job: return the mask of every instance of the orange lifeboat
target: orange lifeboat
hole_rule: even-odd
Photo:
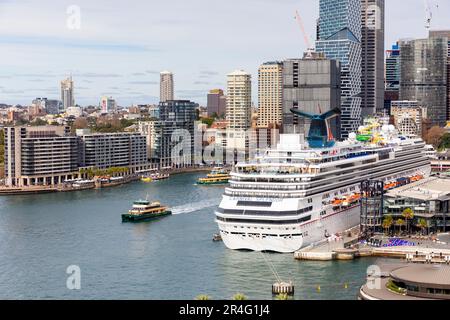
[[[344,199],[342,198],[335,198],[332,202],[332,204],[333,208],[337,208],[341,206],[343,203]]]
[[[389,190],[395,187],[395,182],[387,182],[389,183],[385,184],[384,188],[385,190]]]

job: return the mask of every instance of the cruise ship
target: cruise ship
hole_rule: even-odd
[[[428,177],[431,172],[430,160],[426,153],[426,144],[419,138],[401,136],[386,119],[369,119],[359,129],[359,133],[351,133],[346,141],[336,142],[330,137],[326,116],[312,121],[309,137],[305,140],[301,134],[282,134],[276,148],[268,150],[251,161],[236,164],[231,172],[230,185],[226,188],[221,202],[215,213],[221,237],[228,248],[236,249],[290,253],[358,225],[360,221],[360,183],[368,179],[383,180],[386,190]]]

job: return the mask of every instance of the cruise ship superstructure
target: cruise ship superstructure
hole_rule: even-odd
[[[276,148],[268,150],[250,162],[238,163],[231,172],[230,186],[226,188],[221,202],[216,212],[216,218],[222,239],[228,248],[287,253],[292,252],[358,225],[360,221],[360,184],[363,180],[372,179],[385,181],[385,188],[389,189],[428,177],[431,171],[430,160],[426,155],[425,144],[420,138],[402,137],[393,127],[373,118],[357,133],[352,133],[347,140],[320,148],[310,147],[301,135],[293,134],[281,135],[279,143]]]

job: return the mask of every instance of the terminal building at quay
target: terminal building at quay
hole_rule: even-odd
[[[382,267],[379,274],[369,276],[366,284],[361,287],[358,298],[361,300],[450,300],[450,265],[425,264],[414,263],[412,264],[388,264]]]

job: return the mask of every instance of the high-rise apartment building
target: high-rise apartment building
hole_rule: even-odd
[[[61,182],[76,175],[78,168],[78,161],[79,147],[77,138],[70,135],[70,127],[54,126],[27,127],[19,126],[16,127],[7,127],[4,129],[5,137],[5,169],[6,185],[20,187],[34,185],[53,185]]]
[[[71,76],[70,77],[61,81],[61,100],[63,105],[63,109],[66,110],[70,107],[75,106],[74,91],[74,83]]]
[[[154,122],[151,126],[147,128],[148,133],[153,133],[156,137],[149,137],[146,141],[152,143],[150,152],[154,158],[152,160],[159,163],[160,167],[187,167],[193,164],[194,156],[194,128],[196,117],[196,110],[197,104],[188,100],[173,100],[159,103],[159,120]],[[179,152],[175,152],[174,148],[181,145],[182,142],[182,147]],[[179,138],[179,142],[175,141]]]
[[[227,75],[227,100],[226,117],[229,124],[227,128],[237,130],[247,130],[251,125],[251,75],[241,70],[237,70]]]
[[[210,117],[214,115],[216,115],[220,117],[224,116],[226,112],[226,97],[222,89],[213,89],[209,91],[207,98],[207,115]]]
[[[419,105],[427,109],[427,117],[431,125],[445,126],[447,113],[447,70],[448,42],[447,38],[441,38],[433,38],[404,41],[400,42],[401,57],[400,100],[417,100]]]
[[[297,133],[308,134],[309,128],[310,120],[295,115],[290,112],[290,109],[297,109],[315,114],[325,112],[335,108],[340,108],[341,102],[341,91],[340,62],[337,60],[330,60],[325,58],[323,54],[313,52],[312,56],[301,59],[289,59],[283,62],[283,133]],[[331,124],[334,136],[339,138],[339,132],[338,119],[332,119]]]
[[[268,62],[261,65],[258,71],[258,114],[257,127],[266,128],[272,125],[280,125],[282,122],[283,96],[283,63],[278,61],[274,62]]]
[[[361,39],[362,59],[362,118],[373,114],[377,111],[382,111],[384,106],[384,56],[385,0],[361,0],[361,27],[362,35]]]
[[[320,0],[319,39],[316,43],[316,51],[325,53],[327,59],[340,60],[341,68],[341,107],[342,113],[340,122],[342,137],[348,137],[349,132],[356,132],[361,122],[361,86],[362,82],[361,59],[361,0]]]
[[[450,121],[450,30],[441,30],[437,31],[430,31],[429,37],[436,37],[447,38],[448,43],[447,62],[447,121]]]
[[[227,99],[226,118],[228,122],[226,145],[227,149],[246,150],[249,145],[249,138],[247,135],[247,130],[251,127],[252,115],[251,92],[251,75],[241,70],[237,70],[227,75]]]
[[[160,73],[160,100],[161,102],[165,102],[170,100],[174,100],[174,83],[173,74],[168,71],[164,71]]]
[[[92,167],[100,169],[105,169],[115,167],[127,167],[143,165],[147,163],[147,159],[146,138],[138,133],[100,133],[84,134],[79,135],[80,141],[80,167]]]
[[[100,103],[101,113],[106,114],[116,112],[117,106],[116,101],[111,97],[103,96],[100,101]]]

